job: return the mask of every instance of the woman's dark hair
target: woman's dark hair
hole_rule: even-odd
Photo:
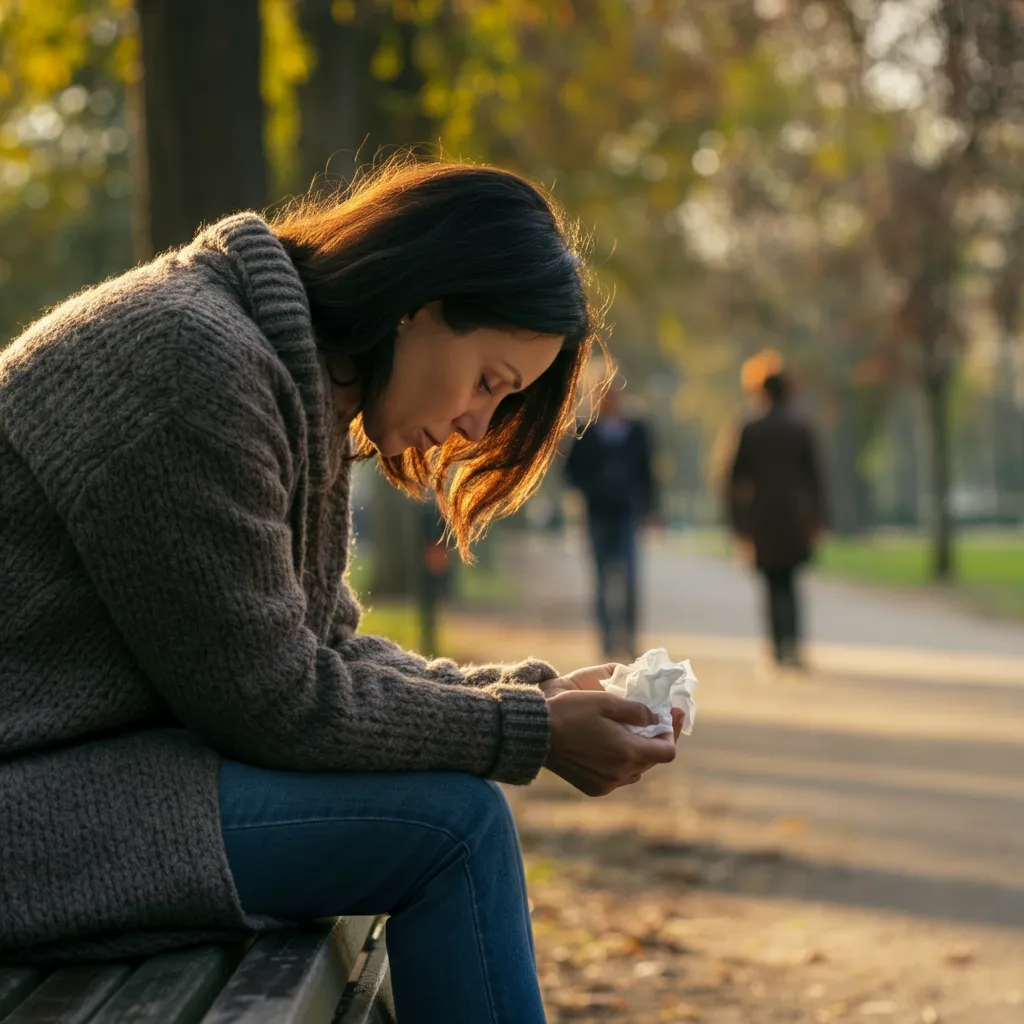
[[[767,376],[764,381],[762,387],[770,402],[774,407],[783,403],[789,398],[791,391],[791,385],[788,376],[780,371]]]
[[[548,194],[518,175],[492,167],[420,161],[404,155],[365,175],[340,196],[325,200],[305,199],[273,220],[272,227],[293,260],[307,290],[315,334],[322,349],[346,354],[356,369],[363,413],[382,396],[392,372],[397,322],[435,300],[448,327],[460,332],[482,327],[522,329],[566,338],[552,366],[527,389],[508,395],[498,406],[486,436],[475,444],[454,433],[438,451],[428,456],[417,450],[379,460],[390,482],[419,498],[432,491],[464,558],[492,520],[516,511],[538,487],[566,431],[574,427],[585,372],[595,344],[604,351],[602,314],[587,298],[588,279],[579,234]],[[363,431],[361,415],[353,424],[357,458],[377,453]]]

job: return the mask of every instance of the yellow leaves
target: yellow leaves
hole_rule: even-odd
[[[585,83],[580,78],[570,78],[561,85],[559,97],[562,105],[569,113],[578,114],[583,114],[586,110],[588,103],[588,96]]]
[[[519,99],[522,94],[522,83],[520,78],[516,75],[512,73],[504,73],[497,78],[497,91],[503,101],[510,103]]]
[[[302,36],[298,26],[296,0],[260,0],[263,35],[263,55],[261,71],[261,92],[266,108],[266,135],[268,159],[279,187],[287,187],[295,175],[299,122],[297,89],[308,77],[314,65],[315,57],[313,50]]]
[[[388,34],[384,37],[371,58],[371,73],[377,81],[393,81],[398,77],[404,67],[404,59],[397,37]]]
[[[840,143],[834,140],[825,143],[818,148],[813,158],[813,165],[818,172],[831,179],[836,180],[843,178],[847,171],[847,160],[845,151]]]
[[[331,14],[334,21],[340,24],[346,24],[354,21],[357,13],[356,4],[351,0],[332,0],[331,9]]]
[[[52,93],[70,84],[73,68],[73,64],[64,53],[50,49],[42,49],[36,52],[25,54],[20,71],[25,80],[41,93]]]
[[[445,116],[449,109],[451,95],[449,90],[442,82],[434,80],[427,83],[421,94],[421,102],[424,112],[433,119],[440,120]]]
[[[130,0],[8,0],[0,6],[0,73],[3,77],[0,96],[15,103],[47,101],[56,93],[70,85],[85,65],[104,66],[121,82],[133,81],[138,72],[136,17]]]
[[[675,360],[684,354],[685,333],[682,325],[674,314],[668,311],[662,311],[658,317],[656,328],[659,349],[663,354]]]
[[[141,77],[141,50],[139,36],[134,24],[134,11],[130,10],[126,16],[131,22],[133,30],[122,33],[116,41],[112,58],[112,65],[115,77],[120,81],[126,84],[136,83]]]

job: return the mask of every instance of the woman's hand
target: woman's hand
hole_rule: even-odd
[[[546,681],[540,685],[541,691],[549,698],[566,691],[579,690],[604,691],[603,681],[610,678],[617,666],[613,663],[578,669],[566,676]]]
[[[640,726],[655,724],[659,717],[644,705],[589,687],[575,689],[568,687],[550,697],[551,739],[545,766],[590,797],[604,795],[619,787],[638,781],[641,775],[656,764],[671,762],[675,756],[675,743],[667,737],[645,738],[623,728],[624,724]]]
[[[546,681],[539,686],[548,699],[565,691],[580,690],[602,691],[604,680],[609,679],[617,666],[614,662],[607,664],[578,669],[566,676]],[[685,712],[677,707],[671,710],[674,741],[678,742],[685,719]]]

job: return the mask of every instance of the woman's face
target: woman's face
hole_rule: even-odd
[[[428,450],[457,432],[474,442],[483,438],[498,404],[513,391],[525,389],[551,366],[563,343],[563,337],[516,330],[481,328],[456,334],[442,319],[439,303],[429,303],[398,326],[393,371],[382,397],[363,415],[363,430],[383,456],[395,456],[413,447]]]

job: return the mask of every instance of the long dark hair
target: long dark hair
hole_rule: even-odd
[[[574,426],[586,369],[595,345],[606,353],[601,312],[591,302],[580,234],[548,194],[519,175],[492,167],[418,160],[403,155],[364,175],[340,196],[328,200],[304,199],[272,221],[272,228],[293,259],[307,291],[319,346],[346,355],[356,368],[363,413],[381,398],[392,372],[397,322],[432,301],[439,301],[442,318],[455,332],[484,327],[525,329],[539,334],[563,335],[566,341],[551,367],[526,390],[508,395],[499,405],[486,436],[475,444],[454,433],[440,450],[428,456],[414,449],[393,457],[379,457],[383,471],[394,485],[420,498],[432,490],[463,557],[492,520],[515,511],[537,489],[565,432]],[[353,424],[357,456],[366,458],[378,453],[363,431],[361,415]]]

